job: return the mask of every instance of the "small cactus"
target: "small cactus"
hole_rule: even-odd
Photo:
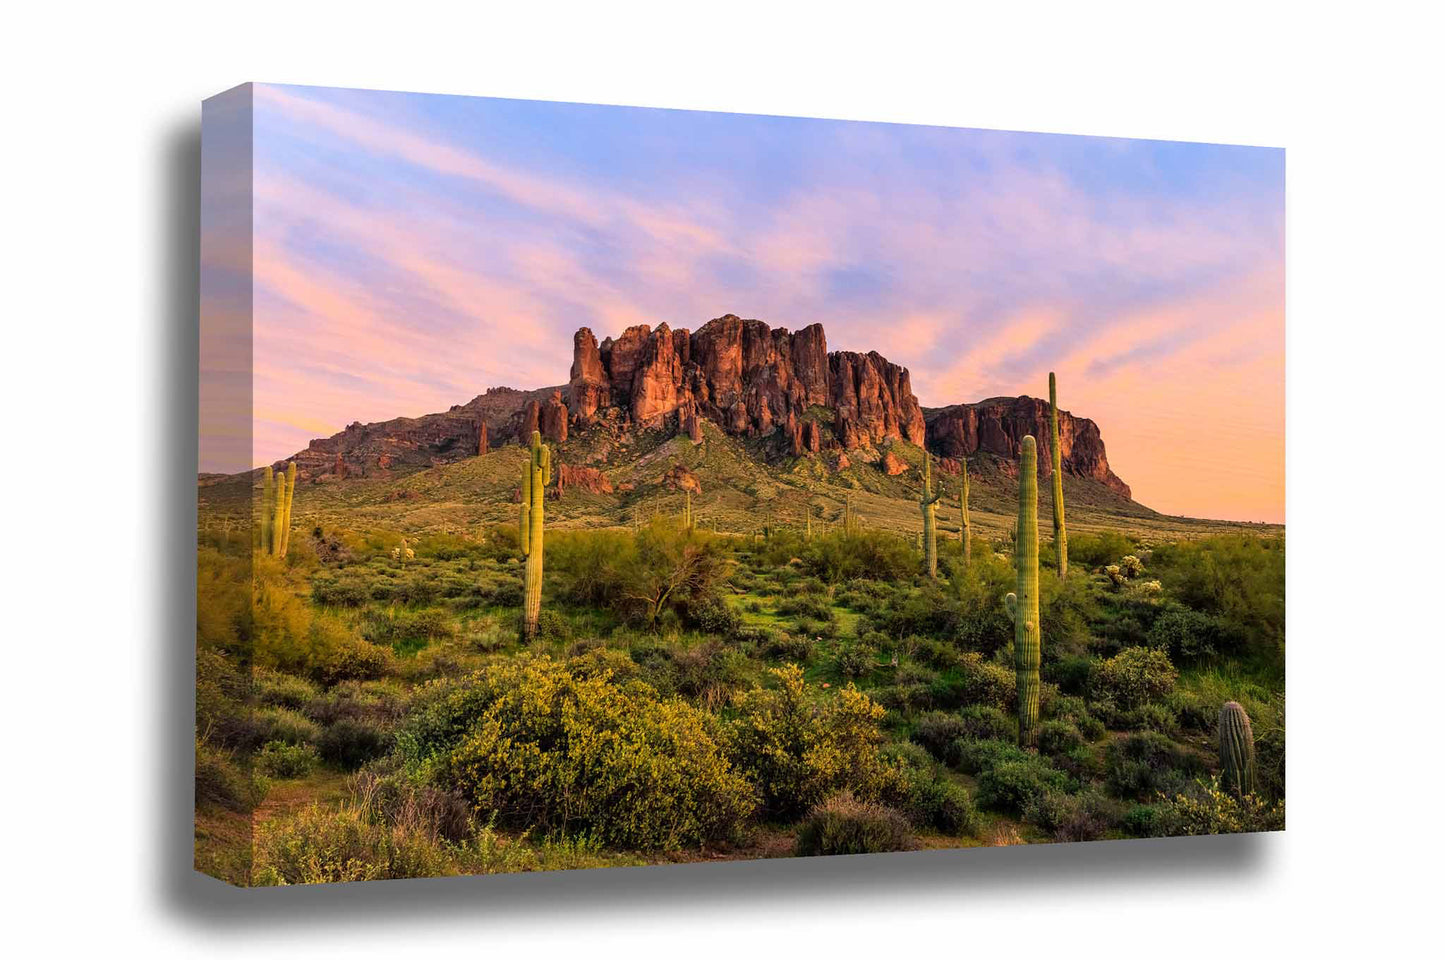
[[[1020,452],[1018,516],[1015,531],[1015,558],[1017,573],[1016,593],[1009,593],[1005,599],[1006,609],[1015,626],[1015,655],[1018,713],[1018,742],[1020,746],[1032,746],[1039,718],[1041,641],[1039,613],[1037,506],[1037,460],[1035,439],[1032,435],[1023,437]]]
[[[1240,795],[1253,793],[1255,785],[1255,747],[1251,722],[1244,708],[1238,702],[1230,701],[1224,704],[1220,711],[1218,735],[1223,784],[1227,791]]]
[[[273,468],[269,465],[264,467],[262,478],[262,496],[260,508],[261,542],[261,552],[268,555],[273,552],[272,540],[274,525],[274,514],[273,510],[275,481]]]

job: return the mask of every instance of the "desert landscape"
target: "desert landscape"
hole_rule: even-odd
[[[1069,406],[1071,380],[1051,375],[1027,396],[915,398],[908,370],[875,352],[830,351],[822,324],[789,329],[727,313],[691,329],[638,325],[547,346],[567,380],[550,386],[479,384],[480,394],[441,413],[351,425],[257,471],[199,475],[196,778],[196,866],[238,884],[267,885],[1270,830],[1284,827],[1284,526],[1166,516],[1139,502],[1105,456],[1109,425]]]

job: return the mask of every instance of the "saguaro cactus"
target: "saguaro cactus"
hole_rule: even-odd
[[[1019,475],[1019,502],[1015,536],[1015,554],[1017,573],[1016,593],[1009,593],[1005,599],[1007,611],[1015,626],[1015,651],[1018,711],[1018,742],[1020,746],[1032,746],[1037,725],[1040,693],[1039,673],[1041,650],[1039,611],[1037,501],[1037,459],[1035,438],[1030,435],[1022,439]]]
[[[936,579],[937,574],[936,525],[936,504],[942,495],[941,491],[935,494],[932,489],[931,458],[925,450],[923,466],[923,480],[919,503],[923,521],[922,537],[926,571],[929,577]]]
[[[691,489],[685,490],[685,501],[684,524],[686,530],[690,532],[694,529],[694,520],[692,511],[691,496]]]
[[[284,559],[289,545],[289,532],[291,524],[291,512],[296,480],[296,464],[291,462],[284,473],[277,474],[270,465],[264,467],[262,479],[262,496],[260,508],[261,532],[261,550],[265,554]]]
[[[1253,792],[1255,776],[1255,748],[1251,722],[1244,708],[1238,702],[1230,701],[1224,704],[1219,714],[1218,734],[1223,786],[1231,792],[1241,795]]]
[[[1062,460],[1056,390],[1056,378],[1054,373],[1050,372],[1049,379],[1053,517],[1055,550],[1057,557],[1057,571],[1060,579],[1065,579],[1067,574],[1068,556],[1062,478]]]
[[[273,552],[274,508],[274,495],[275,481],[273,468],[268,465],[264,467],[262,478],[262,496],[260,510],[261,542],[261,552],[268,555]]]
[[[805,531],[804,535],[805,541],[810,541],[812,532],[811,521],[811,516],[812,510],[810,505],[805,512]]]
[[[971,528],[968,505],[969,483],[966,458],[961,462],[962,483],[960,495],[962,549],[963,561],[966,568],[971,562]]]
[[[277,555],[282,558],[287,556],[289,549],[289,541],[292,524],[292,509],[295,491],[297,470],[295,462],[293,461],[288,464],[285,476],[286,483],[283,514],[283,522],[280,534],[280,547]]]
[[[850,535],[853,531],[853,527],[854,523],[851,498],[851,495],[845,498],[843,525],[844,535]]]
[[[523,634],[527,640],[534,638],[537,632],[540,613],[543,576],[544,542],[544,514],[545,488],[550,478],[550,449],[542,443],[539,431],[533,430],[529,461],[525,468],[522,495],[522,552],[525,557]]]

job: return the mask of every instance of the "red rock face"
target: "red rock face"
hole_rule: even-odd
[[[599,469],[561,464],[557,468],[556,489],[556,496],[559,500],[570,487],[598,494],[610,494],[614,492],[613,484]]]
[[[798,456],[835,446],[851,449],[891,439],[902,439],[922,445],[925,432],[922,412],[911,392],[908,372],[877,354],[828,353],[824,328],[816,323],[794,333],[729,314],[709,322],[695,332],[635,326],[597,346],[590,329],[576,333],[569,396],[574,419],[586,420],[608,406],[622,408],[632,423],[651,425],[678,411],[678,427],[691,433],[691,417],[707,417],[731,434],[758,436],[778,432],[783,449]],[[802,415],[813,405],[833,409],[835,425],[831,436]]]
[[[888,476],[896,476],[905,472],[909,469],[908,465],[899,458],[890,450],[885,453],[880,462],[881,467]]]
[[[680,490],[689,490],[700,495],[703,491],[699,478],[683,465],[678,464],[670,468],[660,481],[661,485]]]
[[[607,373],[603,367],[601,356],[596,339],[591,330],[585,327],[578,330],[574,336],[574,355],[569,384],[569,405],[574,415],[580,418],[591,417],[598,408],[610,405]]]
[[[1016,398],[994,398],[977,403],[956,405],[930,412],[927,428],[927,448],[942,457],[959,459],[982,451],[1000,457],[1007,463],[1017,459],[1019,443],[1025,435],[1034,435],[1038,448],[1038,464],[1040,477],[1052,476],[1051,434],[1048,401],[1025,396]],[[1093,421],[1059,410],[1059,423],[1062,464],[1065,473],[1103,483],[1126,497],[1131,497],[1130,488],[1109,469],[1099,429]]]

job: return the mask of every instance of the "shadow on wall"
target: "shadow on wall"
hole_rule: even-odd
[[[1166,839],[615,869],[509,876],[377,882],[289,889],[238,889],[192,871],[193,739],[197,429],[200,126],[198,117],[174,128],[165,145],[166,232],[166,326],[164,450],[170,457],[154,508],[165,524],[159,535],[167,568],[156,588],[164,634],[155,649],[164,695],[153,716],[161,761],[154,775],[157,892],[163,911],[178,924],[220,930],[255,926],[364,929],[402,921],[468,917],[502,927],[557,919],[561,908],[576,921],[630,910],[654,920],[658,910],[707,908],[744,917],[749,911],[831,905],[853,896],[870,910],[1024,893],[1068,895],[1086,885],[1233,879],[1260,872],[1281,838],[1264,835]]]

